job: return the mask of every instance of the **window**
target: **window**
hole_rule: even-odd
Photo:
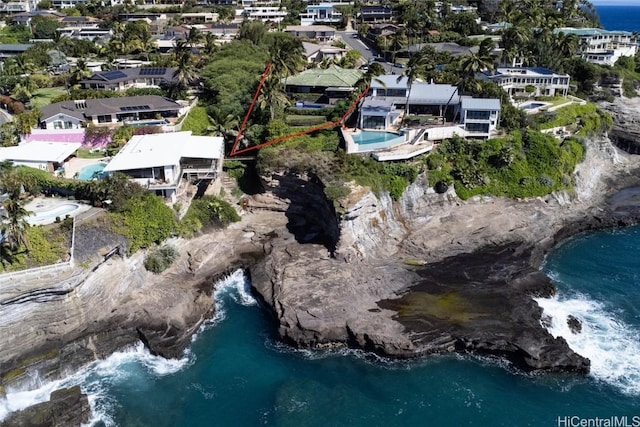
[[[472,132],[488,133],[489,131],[489,123],[467,123],[465,126],[465,130]]]
[[[490,112],[488,111],[467,111],[467,120],[488,120],[490,116]]]
[[[98,116],[97,117],[98,123],[109,123],[113,120],[112,119],[110,115],[100,115]]]

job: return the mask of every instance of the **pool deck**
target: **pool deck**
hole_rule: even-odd
[[[38,215],[44,215],[60,206],[70,204],[75,204],[79,206],[79,208],[67,214],[73,217],[91,209],[91,206],[74,200],[69,200],[64,198],[50,197],[38,197],[25,205],[24,208],[28,211],[33,213],[25,218],[30,225],[45,225],[55,222],[55,218],[39,219]]]
[[[64,177],[69,179],[73,179],[80,170],[87,166],[95,164],[108,162],[103,158],[94,158],[90,159],[78,158],[75,157],[70,160],[64,165],[65,170]]]

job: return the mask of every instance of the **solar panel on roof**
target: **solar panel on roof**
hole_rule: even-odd
[[[120,110],[123,111],[134,111],[149,110],[151,109],[150,106],[146,105],[142,106],[130,106],[120,107]]]
[[[144,68],[140,70],[140,75],[164,75],[166,72],[166,67],[153,67],[151,68]]]
[[[114,71],[109,71],[102,74],[102,76],[108,80],[113,80],[126,77],[126,73],[125,75],[122,71],[116,70]]]

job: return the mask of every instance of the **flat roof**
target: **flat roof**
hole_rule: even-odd
[[[495,98],[475,98],[468,96],[462,96],[461,99],[461,103],[462,109],[469,110],[500,110],[501,108],[500,100]]]
[[[75,153],[76,150],[81,147],[82,143],[64,142],[33,141],[28,143],[24,143],[17,146],[5,147],[0,147],[0,159],[14,161],[39,162],[49,162],[62,163],[70,156]]]
[[[540,76],[553,76],[553,75],[566,77],[569,74],[560,74],[553,72],[553,71],[543,67],[498,67],[496,70],[497,75],[503,74],[504,75],[515,76],[513,75]]]
[[[574,34],[580,36],[606,35],[624,35],[631,36],[634,34],[632,32],[619,30],[606,30],[598,28],[583,28],[565,27],[560,28],[556,28],[553,32],[558,33]]]
[[[297,25],[290,25],[285,28],[285,32],[293,31],[302,32],[334,32],[337,30],[331,26],[323,25],[311,25],[307,26]]]
[[[191,131],[157,134],[137,135],[132,137],[104,169],[105,172],[110,172],[166,166],[179,164],[181,158],[185,157],[194,158],[221,159],[223,155],[224,142],[222,137],[193,136]]]

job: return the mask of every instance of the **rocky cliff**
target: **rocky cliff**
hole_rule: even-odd
[[[142,341],[152,353],[167,357],[179,357],[184,349],[191,341],[192,334],[214,313],[214,302],[211,296],[214,283],[231,269],[248,266],[263,255],[262,242],[276,228],[285,228],[286,218],[281,214],[264,213],[260,218],[261,222],[255,222],[257,215],[248,215],[244,222],[235,224],[223,231],[213,232],[191,240],[176,240],[171,243],[180,251],[180,257],[171,268],[159,275],[147,272],[143,265],[144,253],[140,252],[129,258],[116,254],[106,259],[100,256],[92,267],[86,264],[51,278],[21,280],[9,279],[1,284],[0,305],[0,389],[31,388],[33,379],[42,380],[58,378],[93,360],[105,357],[123,347]]]
[[[633,154],[640,154],[640,98],[624,98],[617,99],[615,103],[601,103],[601,106],[605,108],[612,116],[614,120],[614,124],[609,134],[611,139],[615,145],[626,152]]]
[[[412,185],[398,203],[384,195],[376,197],[365,189],[355,187],[340,229],[340,238],[332,255],[320,245],[302,244],[290,235],[282,235],[267,244],[265,259],[251,269],[253,287],[273,313],[281,338],[296,345],[314,348],[337,346],[353,346],[392,356],[410,357],[433,352],[467,351],[504,357],[525,370],[569,371],[588,372],[589,361],[574,353],[562,339],[554,339],[541,325],[541,311],[531,296],[551,296],[555,290],[548,278],[538,270],[544,255],[557,241],[584,230],[634,222],[639,218],[637,210],[627,208],[634,203],[628,190],[607,201],[605,194],[638,182],[637,168],[633,158],[617,151],[607,140],[589,142],[586,159],[576,173],[577,191],[524,201],[479,197],[463,203],[453,193],[435,194],[422,179]],[[616,197],[626,201],[616,205],[613,201]]]

